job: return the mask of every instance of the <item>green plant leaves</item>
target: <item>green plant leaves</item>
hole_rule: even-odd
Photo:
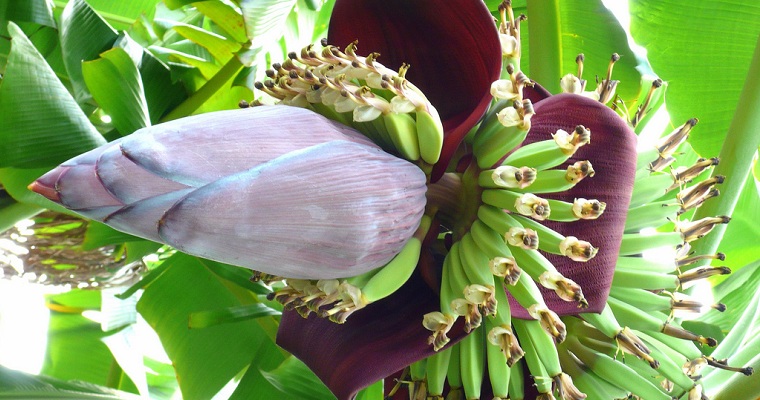
[[[77,379],[101,385],[107,385],[109,370],[114,361],[109,349],[99,340],[107,334],[102,331],[99,324],[82,316],[82,311],[89,309],[99,310],[100,304],[100,292],[76,290],[65,294],[51,297],[48,301],[48,307],[52,309],[50,322],[47,354],[42,371],[43,374],[66,380]]]
[[[0,365],[0,399],[19,399],[23,398],[36,399],[77,399],[81,400],[98,399],[105,400],[109,399],[120,400],[140,399],[136,395],[81,381],[65,381],[45,376],[36,376],[8,369]]]
[[[54,165],[106,142],[94,128],[58,79],[55,74],[24,34],[15,24],[9,23],[8,29],[12,39],[12,46],[5,75],[0,87],[0,120],[4,122],[0,126],[0,167],[12,166],[29,168]]]
[[[191,25],[176,25],[173,29],[187,39],[205,48],[218,62],[223,63],[227,61],[232,57],[234,52],[238,51],[242,46],[238,43],[234,42],[224,37]]]
[[[148,284],[138,304],[138,310],[158,334],[165,349],[174,364],[183,395],[187,399],[201,399],[210,398],[230,380],[253,361],[257,368],[275,368],[281,359],[277,348],[258,323],[252,320],[219,325],[201,329],[189,329],[188,324],[189,316],[195,312],[219,309],[253,303],[253,298],[239,297],[215,274],[196,258],[178,253],[164,261],[162,274]]]
[[[299,360],[292,356],[281,363],[276,369],[263,373],[266,379],[277,388],[282,391],[287,399],[316,400],[334,399],[336,398],[318,378]]]
[[[219,1],[205,1],[203,2],[198,2],[194,4],[197,10],[209,18],[236,41],[239,43],[244,43],[248,40],[245,29],[245,22],[242,16],[239,12],[229,5]]]
[[[49,2],[45,0],[5,0],[0,6],[0,21],[15,21],[34,22],[44,26],[56,27],[53,17],[52,9]]]
[[[74,90],[74,96],[78,103],[83,104],[91,99],[82,75],[82,62],[96,59],[100,53],[110,48],[119,35],[83,0],[71,0],[65,7],[61,16],[60,39],[62,50],[63,59]]]
[[[669,85],[667,96],[667,107],[675,124],[680,124],[693,117],[700,118],[700,124],[692,133],[690,141],[698,154],[708,157],[714,155],[721,146],[731,120],[737,107],[737,103],[748,69],[760,28],[760,3],[752,1],[736,2],[721,1],[684,3],[678,0],[631,0],[632,33],[637,42],[648,49],[648,57],[654,69]]]
[[[240,6],[246,26],[247,37],[253,41],[252,48],[259,47],[276,40],[281,37],[283,33],[282,28],[288,15],[297,1],[295,0],[240,0]]]
[[[204,328],[221,324],[242,321],[269,316],[280,316],[280,312],[260,303],[237,306],[214,310],[197,312],[190,315],[189,322],[189,327],[195,329]]]
[[[98,104],[112,119],[112,123],[122,135],[127,135],[139,129],[150,125],[149,114],[139,71],[127,52],[121,48],[113,48],[101,54],[101,58],[93,61],[87,61],[82,64],[82,72],[84,80],[90,92]]]

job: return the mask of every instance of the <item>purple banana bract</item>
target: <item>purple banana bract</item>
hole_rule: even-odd
[[[170,245],[187,253],[249,268],[269,274],[294,278],[322,279],[353,276],[384,265],[398,253],[417,228],[425,206],[426,175],[414,165],[385,153],[359,133],[304,109],[281,106],[262,106],[249,109],[214,112],[186,118],[147,128],[67,161],[32,184],[31,189],[89,218],[101,221],[121,231]]]

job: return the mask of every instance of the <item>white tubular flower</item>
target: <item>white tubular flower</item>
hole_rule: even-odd
[[[582,262],[588,261],[596,255],[598,251],[598,249],[592,246],[589,242],[580,240],[573,236],[568,236],[560,242],[559,249],[562,254],[575,261]]]
[[[606,203],[599,201],[595,199],[589,200],[582,198],[578,198],[574,200],[572,208],[572,212],[577,218],[590,220],[593,219],[597,219],[604,211],[606,207]]]
[[[487,333],[487,339],[490,344],[500,347],[501,350],[505,355],[507,359],[507,365],[511,367],[515,363],[523,357],[524,353],[523,349],[520,347],[519,343],[510,326],[506,325],[496,326]]]
[[[589,161],[585,160],[576,162],[567,168],[567,172],[565,177],[568,182],[577,183],[586,177],[593,177],[595,173],[594,169]]]
[[[515,285],[520,277],[522,271],[517,265],[513,257],[495,257],[489,261],[490,272],[491,271],[493,275],[503,278],[505,283],[511,285]]]
[[[538,248],[538,237],[537,232],[531,229],[516,227],[512,227],[505,235],[505,239],[508,244],[517,247],[519,247],[530,250],[534,250]]]
[[[490,89],[490,93],[493,97],[498,99],[513,100],[519,97],[518,89],[514,86],[511,80],[507,79],[501,79],[493,82]]]
[[[578,77],[572,74],[567,74],[561,79],[560,84],[563,93],[581,94],[584,90],[585,86]]]
[[[399,96],[394,96],[390,102],[390,106],[391,112],[400,113],[410,113],[415,111],[416,107],[414,103],[405,97]]]
[[[452,327],[456,319],[452,316],[446,315],[440,312],[436,311],[424,315],[423,320],[423,325],[425,328],[433,333],[428,339],[428,343],[433,345],[435,351],[437,351],[444,347],[450,340],[447,336],[447,334]]]
[[[501,44],[502,54],[503,57],[513,57],[519,55],[517,53],[518,43],[515,37],[505,33],[499,33],[499,39]]]
[[[517,212],[525,216],[531,217],[537,220],[545,220],[550,214],[550,207],[548,201],[531,193],[526,193],[519,197],[515,202],[515,208]]]
[[[353,109],[353,120],[357,122],[367,122],[372,121],[376,119],[382,115],[382,111],[376,107],[369,105],[364,106],[360,106]]]
[[[555,141],[565,154],[571,155],[575,153],[578,148],[590,142],[590,130],[579,124],[572,133],[569,133],[561,129],[560,129],[554,134],[552,136]]]
[[[588,307],[588,302],[586,301],[581,288],[577,283],[565,277],[558,272],[552,271],[546,271],[539,276],[539,283],[543,286],[549,289],[554,290],[557,295],[562,299],[569,302],[578,302],[578,308],[584,308]]]
[[[495,184],[502,187],[511,188],[523,188],[527,187],[535,181],[537,173],[535,168],[524,167],[518,168],[511,166],[501,166],[496,168],[492,174],[492,178]]]
[[[519,112],[513,107],[506,107],[498,112],[497,117],[499,121],[503,126],[508,127],[517,126],[523,124],[523,119]]]
[[[566,329],[565,325],[554,311],[550,310],[545,304],[535,304],[526,309],[531,317],[538,320],[545,331],[554,338],[555,342],[559,343],[563,342],[566,336]]]

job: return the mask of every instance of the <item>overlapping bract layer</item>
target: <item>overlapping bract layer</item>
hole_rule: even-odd
[[[498,79],[501,67],[501,47],[492,16],[483,2],[470,0],[451,0],[439,2],[425,2],[401,0],[352,0],[336,2],[331,18],[328,36],[328,43],[342,47],[356,40],[364,50],[381,53],[380,61],[391,69],[398,70],[402,63],[411,65],[406,77],[424,92],[426,96],[438,110],[444,127],[445,139],[441,157],[433,172],[433,181],[437,180],[446,170],[448,164],[462,139],[483,114],[491,101],[489,90],[492,82]]]
[[[306,110],[284,106],[270,106],[205,114],[150,127],[72,159],[39,179],[30,188],[81,214],[137,236],[169,244],[187,253],[246,267],[277,276],[317,279],[353,276],[384,265],[397,254],[417,228],[425,205],[425,176],[416,166],[387,154],[357,132]]]
[[[635,174],[636,136],[621,117],[603,104],[579,95],[560,94],[538,102],[535,107],[536,115],[531,119],[532,127],[525,144],[547,139],[560,128],[570,132],[576,124],[581,124],[593,132],[591,141],[579,149],[563,166],[570,165],[578,161],[590,160],[595,172],[594,178],[585,179],[569,190],[556,194],[548,194],[543,197],[570,202],[577,198],[597,199],[607,204],[603,217],[592,220],[583,219],[572,222],[560,222],[546,221],[542,223],[565,236],[576,236],[590,242],[599,249],[598,254],[586,263],[577,263],[567,257],[546,253],[545,255],[564,276],[581,284],[589,306],[587,312],[600,312],[603,308],[608,295],[620,243],[622,237]],[[551,290],[542,289],[542,294],[550,308],[560,315],[575,314],[579,311],[575,305],[561,299]],[[528,317],[527,312],[519,306],[513,309],[513,315],[522,318]]]

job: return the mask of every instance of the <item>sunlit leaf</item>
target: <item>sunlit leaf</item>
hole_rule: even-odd
[[[87,0],[91,7],[98,11],[111,25],[118,29],[127,29],[132,23],[143,15],[147,18],[152,19],[155,13],[156,4],[160,3],[162,0],[136,0],[124,1],[102,0]]]
[[[110,48],[118,36],[115,30],[83,0],[71,0],[65,7],[61,16],[60,37],[63,57],[74,91],[74,98],[81,104],[87,102],[91,97],[86,87],[82,74],[82,62],[96,59],[104,51]]]
[[[118,244],[130,241],[143,241],[143,239],[118,231],[102,223],[95,221],[90,221],[85,232],[84,240],[81,247],[85,250],[92,250],[104,246]]]
[[[122,135],[127,135],[141,128],[150,126],[147,104],[143,90],[142,81],[136,65],[124,49],[120,48],[113,48],[101,54],[101,59],[83,62],[82,69],[83,76],[90,92],[98,104],[112,119],[112,123]]]
[[[100,328],[100,324],[81,316],[82,309],[99,309],[100,303],[100,293],[95,291],[86,291],[79,290],[52,297],[49,307],[56,311],[51,311],[48,341],[47,354],[41,374],[64,380],[75,379],[101,385],[106,385],[108,381],[109,371],[114,360],[109,349],[99,340],[106,335]]]
[[[11,200],[9,202],[3,201],[3,203],[0,207],[0,233],[1,233],[14,226],[17,222],[35,215],[43,210],[42,208],[35,205],[17,202],[4,192],[0,192],[0,197],[6,197]]]
[[[51,27],[56,27],[50,2],[46,0],[7,0],[0,4],[0,21],[15,21],[32,22]]]
[[[42,375],[37,376],[13,370],[0,366],[0,399],[20,399],[24,398],[51,399],[79,399],[83,400],[96,399],[130,400],[140,398],[133,394],[81,381],[66,381]]]
[[[716,325],[726,331],[732,328],[738,321],[750,303],[754,293],[760,285],[760,260],[756,260],[742,268],[737,272],[731,274],[720,284],[714,288],[714,294],[716,301],[726,304],[726,311],[721,313],[714,310],[710,311],[700,318],[700,321]]]
[[[260,282],[255,282],[251,281],[252,274],[250,270],[210,260],[202,259],[201,262],[209,268],[213,272],[220,277],[225,279],[251,292],[261,295],[265,295],[271,292],[271,290],[267,288]]]
[[[632,32],[637,43],[647,48],[650,62],[659,75],[669,83],[667,106],[673,120],[678,125],[691,118],[698,117],[701,122],[691,135],[690,141],[699,154],[707,157],[715,155],[720,148],[737,105],[760,29],[760,3],[751,1],[737,2],[720,1],[684,3],[677,0],[631,0]]]
[[[356,400],[384,400],[384,385],[382,380],[381,380],[357,393]]]
[[[206,79],[210,79],[219,69],[219,66],[202,58],[178,51],[173,49],[157,46],[151,46],[149,49],[156,57],[165,62],[172,61],[179,61],[198,69]]]
[[[210,398],[239,372],[253,360],[262,368],[274,368],[279,361],[270,355],[279,353],[273,342],[254,320],[220,325],[202,329],[188,329],[188,317],[195,312],[237,306],[242,304],[213,273],[203,266],[196,258],[178,253],[164,262],[166,270],[147,286],[138,304],[138,310],[158,334],[165,349],[174,364],[183,395],[187,398]]]
[[[288,399],[317,400],[334,399],[336,398],[318,378],[300,361],[296,358],[291,356],[281,363],[276,369],[263,373],[267,380],[284,393],[282,398]]]
[[[601,0],[558,2],[559,36],[560,53],[552,56],[558,59],[546,60],[547,59],[536,60],[542,65],[559,62],[558,75],[541,79],[530,74],[532,65],[527,65],[528,75],[557,94],[561,76],[571,73],[576,74],[578,69],[575,59],[582,52],[585,56],[582,78],[587,80],[586,90],[596,89],[595,76],[602,80],[606,75],[611,55],[617,52],[621,57],[614,67],[613,79],[620,81],[616,92],[627,102],[635,100],[639,93],[641,74],[636,67],[645,67],[642,61],[638,60],[629,48],[625,32],[611,12],[603,5]],[[534,37],[529,36],[523,39],[525,47],[524,53],[529,53],[530,44],[540,44],[544,40],[536,34],[544,32],[543,26],[536,32],[530,28],[531,18],[521,32],[529,31]],[[544,5],[543,1],[530,4]]]
[[[197,10],[209,18],[218,26],[228,34],[236,41],[240,43],[244,43],[248,40],[245,29],[245,23],[241,14],[231,6],[220,1],[203,1],[194,4]]]
[[[13,44],[5,76],[0,86],[0,119],[3,123],[0,127],[0,166],[36,167],[45,166],[52,166],[106,142],[90,123],[50,68],[19,28],[10,22],[9,29]]]
[[[224,37],[191,25],[175,25],[174,30],[184,37],[201,46],[208,50],[211,54],[218,62],[223,63],[233,56],[233,53],[240,49],[241,45]]]
[[[230,307],[223,309],[197,312],[190,315],[189,323],[189,327],[195,329],[205,328],[221,324],[243,321],[268,316],[279,316],[281,313],[260,303],[255,303],[246,305]]]
[[[282,28],[286,19],[296,2],[295,0],[240,0],[240,6],[245,21],[247,37],[253,41],[252,47],[258,47],[275,40],[282,36],[283,32]]]
[[[729,266],[734,272],[760,258],[760,224],[758,224],[758,216],[760,212],[760,196],[752,175],[750,174],[740,194],[729,224],[727,224],[723,239],[717,249],[727,255],[727,259],[719,264]],[[728,276],[719,276],[716,282],[724,280]]]
[[[157,123],[166,112],[182,102],[188,96],[182,83],[173,79],[169,66],[162,62],[151,53],[140,48],[141,57],[138,60],[139,70],[139,74],[142,81],[142,85],[145,99],[147,103],[151,123]],[[116,46],[119,46],[136,43],[125,36],[125,40],[117,42]]]

